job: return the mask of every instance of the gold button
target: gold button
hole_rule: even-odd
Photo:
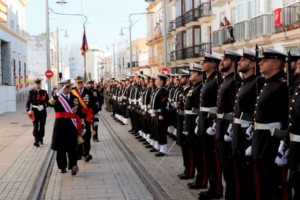
[[[291,112],[293,110],[291,106],[290,108]]]
[[[292,99],[292,103],[296,102],[294,101],[296,100]]]
[[[292,123],[289,123],[289,126],[292,126]]]
[[[266,86],[268,84],[266,83],[263,85]]]
[[[256,98],[259,99],[259,97]]]
[[[263,92],[263,90],[260,90],[260,92]]]

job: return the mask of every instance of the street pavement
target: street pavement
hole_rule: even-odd
[[[44,199],[62,199],[126,199],[154,199],[155,196],[151,187],[157,186],[156,191],[161,191],[171,199],[197,199],[199,190],[189,190],[186,184],[191,181],[178,180],[177,175],[183,171],[181,152],[179,146],[175,145],[163,162],[158,166],[162,158],[158,158],[135,139],[133,135],[127,132],[131,127],[128,125],[123,126],[113,120],[108,112],[103,111],[100,118],[99,131],[99,143],[92,142],[91,152],[93,159],[87,163],[82,160],[78,161],[79,171],[76,176],[71,176],[70,172],[65,174],[61,174],[56,165],[55,160],[46,187]],[[50,152],[50,147],[52,132],[54,121],[54,113],[52,108],[48,108],[48,115],[46,127],[45,145],[38,148],[33,146],[32,125],[25,112],[25,106],[23,102],[17,105],[19,111],[12,113],[7,113],[0,115],[0,188],[0,199],[32,199],[46,161]],[[175,142],[169,139],[169,147]],[[146,176],[137,172],[145,172]],[[133,159],[127,159],[129,154]]]

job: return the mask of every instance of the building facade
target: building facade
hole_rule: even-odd
[[[0,52],[1,59],[0,66],[0,90],[1,94],[8,94],[6,95],[0,95],[0,113],[10,111],[14,111],[16,107],[16,100],[21,100],[25,99],[25,91],[27,90],[28,84],[27,78],[28,78],[27,50],[26,46],[27,42],[25,36],[26,36],[25,29],[25,9],[27,5],[27,0],[1,0],[0,3],[1,4],[0,9],[0,41],[1,45]]]

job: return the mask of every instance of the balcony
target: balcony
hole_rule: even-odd
[[[171,51],[171,61],[173,56],[174,62],[175,61],[178,60],[184,60],[185,58],[185,53],[184,49],[180,49],[176,50],[172,52]],[[172,56],[173,53],[175,55]]]
[[[294,39],[299,38],[300,30],[300,4],[299,2],[288,6],[281,9],[280,16],[280,23],[278,26],[274,26],[274,29],[275,33],[279,33],[276,37],[274,34],[274,38],[272,35],[272,38],[277,39]]]
[[[274,21],[273,14],[264,14],[250,19],[249,22],[249,27],[252,27],[250,28],[249,29],[249,36],[251,39],[254,38],[261,36],[272,35],[270,34],[274,33],[274,29],[273,25]]]
[[[172,61],[176,61],[176,53],[177,52],[173,51],[170,53],[170,60]]]
[[[193,9],[185,13],[184,17],[185,21],[184,19],[186,25],[192,22],[197,22],[197,20],[199,17],[199,10],[200,9],[196,8],[194,9]]]
[[[203,23],[208,22],[212,20],[212,13],[211,4],[210,2],[206,2],[204,3],[203,3],[198,7],[199,11],[199,19],[198,19],[200,23]]]
[[[225,4],[226,4],[226,0],[212,0],[211,3],[212,7],[220,7]]]
[[[244,20],[246,21],[242,21],[238,23],[234,24],[234,29],[233,27],[234,33],[234,35],[235,41],[239,41],[248,40],[249,38],[249,20]]]
[[[211,53],[211,43],[201,43],[203,44],[193,46],[191,47],[185,48],[184,52],[185,50],[186,59],[193,58],[198,58],[204,56],[205,51],[207,53]]]
[[[230,36],[229,29],[227,29],[233,26],[229,26],[229,27],[226,27],[216,31],[213,31],[213,42],[212,46],[214,47],[230,43],[233,43],[234,41],[234,39]]]
[[[168,27],[169,32],[175,31],[176,27],[176,20],[174,20],[169,23],[169,29]]]
[[[180,17],[177,17],[175,21],[176,29],[184,26],[185,25],[183,16],[178,16]]]

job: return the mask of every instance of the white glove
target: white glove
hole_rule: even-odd
[[[187,136],[188,134],[188,132],[187,131],[183,131],[182,134]]]
[[[281,140],[280,143],[278,150],[278,155],[275,159],[275,163],[279,166],[282,166],[287,164],[287,158],[289,150],[287,147],[287,144],[286,146],[285,141]]]
[[[216,123],[214,122],[212,126],[213,127],[209,127],[206,132],[208,135],[213,136],[216,134]]]
[[[195,121],[196,124],[198,125],[199,116],[198,116]]]
[[[232,128],[232,123],[230,123],[228,127],[226,134],[225,132],[224,138],[225,142],[231,142],[232,140],[233,131]]]
[[[64,92],[62,91],[66,88],[66,84],[65,86],[61,88],[57,94],[57,96],[59,96]]]
[[[278,156],[275,158],[275,163],[279,166],[281,166],[286,165],[288,160],[287,161],[288,152],[289,154],[289,149],[287,149],[282,157]]]
[[[252,146],[249,146],[245,151],[245,156],[252,156]]]
[[[198,134],[198,127],[196,123],[196,126],[194,130],[194,132],[197,136]]]
[[[82,137],[86,132],[86,129],[84,129],[86,128],[82,129],[82,135],[81,133]]]
[[[29,110],[31,111],[28,111],[28,114],[30,114],[34,111]]]
[[[94,126],[98,126],[99,122],[94,122]]]
[[[254,128],[253,124],[252,124],[247,128],[246,133],[246,138],[247,140],[251,140],[253,138]]]
[[[38,111],[40,111],[44,110],[44,106],[43,105],[39,105],[38,107]]]

